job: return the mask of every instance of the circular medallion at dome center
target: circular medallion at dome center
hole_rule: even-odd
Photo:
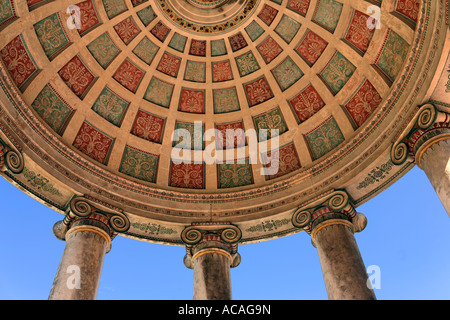
[[[183,29],[192,33],[205,34],[216,34],[225,32],[233,29],[242,24],[256,9],[260,0],[233,1],[231,0],[155,0],[161,10],[167,18]]]

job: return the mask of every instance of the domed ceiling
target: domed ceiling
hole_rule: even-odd
[[[131,226],[128,237],[178,244],[180,230],[194,221],[230,221],[242,227],[244,241],[250,242],[295,232],[289,217],[298,205],[331,190],[346,189],[355,206],[366,201],[392,183],[410,168],[411,163],[395,168],[389,160],[390,145],[426,95],[421,88],[431,82],[439,62],[445,31],[445,2],[404,0],[391,1],[285,0],[107,0],[66,1],[32,0],[24,1],[0,0],[0,55],[2,63],[2,138],[5,147],[22,151],[26,169],[17,176],[5,170],[6,177],[57,211],[64,212],[72,196],[81,195],[101,206],[120,210],[129,216]],[[175,161],[180,147],[191,150],[182,154],[194,160],[191,164]],[[233,162],[209,161],[208,155],[225,156],[231,149]],[[227,129],[243,129],[235,136],[225,135]],[[175,129],[184,129],[191,134],[189,139]],[[266,129],[279,131],[253,137]],[[278,169],[270,173],[269,166],[278,165]]]

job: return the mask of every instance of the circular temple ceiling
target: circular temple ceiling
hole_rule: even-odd
[[[432,30],[445,28],[443,2],[404,0],[391,1],[285,0],[106,0],[67,1],[31,0],[24,1],[0,0],[0,48],[2,87],[2,138],[4,145],[22,152],[26,168],[19,176],[6,172],[7,178],[62,213],[75,195],[81,195],[107,209],[120,210],[129,216],[131,226],[128,236],[177,244],[183,227],[195,221],[229,221],[240,225],[244,240],[249,242],[297,232],[288,218],[298,205],[332,190],[345,189],[355,206],[367,201],[410,169],[410,163],[394,168],[389,159],[390,145],[425,95],[419,82],[429,83],[435,74],[436,60],[426,61],[442,48],[442,40]]]

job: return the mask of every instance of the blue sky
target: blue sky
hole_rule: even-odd
[[[397,299],[450,299],[450,231],[450,219],[423,171],[415,167],[395,184],[375,198],[356,209],[368,217],[368,227],[361,233],[355,235],[366,267],[376,264],[380,269],[381,289],[374,290],[378,299],[386,300]],[[0,178],[0,198],[2,205],[2,227],[0,237],[0,299],[47,299],[65,244],[52,235],[52,225],[63,217],[28,196],[4,180]],[[231,271],[233,294],[233,299],[252,300],[283,300],[327,299],[326,292],[317,251],[311,244],[309,235],[303,232],[295,235],[261,243],[240,246],[239,251],[242,257],[241,265]],[[193,271],[184,267],[182,260],[185,252],[183,247],[166,246],[118,237],[113,241],[111,252],[106,255],[97,299],[158,299],[165,300],[192,299]]]

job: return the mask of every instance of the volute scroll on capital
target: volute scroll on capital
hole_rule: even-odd
[[[186,246],[186,254],[184,258],[184,265],[192,270],[195,259],[205,253],[212,253],[221,254],[227,257],[230,261],[230,267],[237,267],[242,259],[237,251],[238,244],[242,237],[242,232],[239,227],[230,223],[207,222],[205,223],[194,223],[183,230],[181,234],[181,240]]]
[[[14,174],[19,174],[23,171],[24,167],[24,159],[21,152],[17,151],[4,143],[0,139],[0,170],[5,171],[9,171]]]
[[[328,220],[335,220],[340,223],[348,225],[354,233],[363,231],[367,224],[367,218],[362,214],[357,212],[351,202],[349,195],[344,190],[336,190],[314,199],[298,207],[295,211],[292,217],[292,223],[296,228],[305,230],[310,235],[317,226]]]
[[[432,144],[441,140],[450,139],[450,129],[449,125],[450,121],[450,114],[440,111],[432,104],[424,104],[418,111],[408,125],[392,145],[390,156],[392,162],[396,165],[401,165],[407,161],[416,162],[420,166],[420,161],[423,154]]]
[[[107,232],[111,240],[119,233],[125,233],[130,227],[130,222],[127,216],[123,212],[117,211],[112,212],[112,211],[101,210],[84,197],[78,196],[72,199],[69,204],[67,213],[63,220],[56,223],[53,228],[53,232],[58,239],[65,240],[66,234],[73,225],[91,221],[101,225],[105,232]]]

